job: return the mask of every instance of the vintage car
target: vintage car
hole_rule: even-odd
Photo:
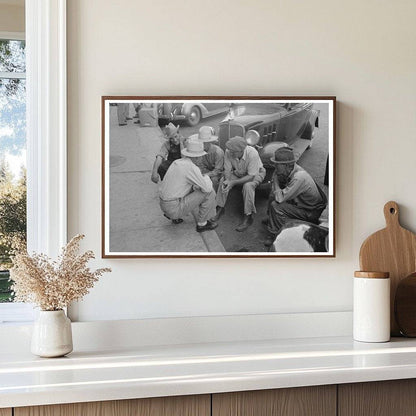
[[[187,103],[164,103],[158,105],[158,116],[160,124],[165,124],[169,122],[183,121],[190,126],[196,126],[202,119],[223,113],[225,113],[229,110],[230,104],[228,103],[209,102],[203,103],[185,102]]]
[[[311,146],[315,132],[315,128],[319,126],[319,110],[313,109],[313,103],[239,103],[230,105],[228,116],[219,125],[219,146],[225,150],[225,144],[229,138],[236,136],[245,137],[248,143],[257,149],[267,173],[263,184],[269,184],[274,168],[270,159],[279,147],[290,146],[294,149],[295,157],[299,159],[303,152]]]

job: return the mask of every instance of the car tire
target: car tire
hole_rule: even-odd
[[[198,125],[201,120],[202,116],[201,111],[197,106],[193,106],[191,109],[187,118],[187,122],[188,126],[192,127]]]
[[[310,143],[309,144],[305,150],[308,150],[312,148],[313,144],[313,139],[314,138],[310,139]]]

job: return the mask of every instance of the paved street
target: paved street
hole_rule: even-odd
[[[140,127],[129,120],[127,127],[118,127],[115,107],[111,107],[110,190],[111,235],[110,244],[112,251],[129,252],[200,252],[208,251],[249,252],[263,252],[268,251],[263,244],[266,234],[260,220],[266,216],[266,211],[268,194],[266,190],[257,190],[256,201],[257,212],[254,223],[246,232],[240,233],[234,230],[243,218],[241,191],[237,188],[230,193],[227,203],[225,215],[220,219],[218,228],[213,232],[198,234],[195,230],[195,221],[191,215],[186,218],[183,224],[176,226],[164,218],[160,210],[158,200],[158,186],[150,181],[151,168],[156,154],[164,140],[160,128]],[[307,170],[326,191],[323,181],[328,150],[328,106],[323,104],[315,104],[315,108],[320,110],[320,128],[315,130],[315,137],[312,147],[305,151],[298,163]],[[197,132],[202,125],[213,126],[218,132],[218,126],[225,114],[205,119],[196,127],[181,126],[180,131],[185,138]]]

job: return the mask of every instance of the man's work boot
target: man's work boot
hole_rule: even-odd
[[[245,231],[253,222],[253,218],[251,214],[249,215],[244,215],[244,218],[242,223],[237,227],[236,226],[236,231],[241,232]]]
[[[176,224],[181,224],[183,221],[184,220],[180,218],[176,219],[172,219],[165,214],[163,214],[164,216],[165,217],[170,220],[171,220],[173,224],[178,225]]]
[[[206,224],[206,225],[201,226],[199,225],[196,226],[196,230],[197,232],[201,232],[213,230],[219,225],[212,220],[208,220]]]
[[[216,215],[214,216],[212,220],[215,222],[217,222],[221,216],[225,213],[225,208],[223,207],[217,206],[216,211]]]

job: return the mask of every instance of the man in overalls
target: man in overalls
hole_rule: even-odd
[[[162,181],[166,173],[172,162],[180,158],[181,158],[181,151],[184,147],[184,139],[179,133],[179,126],[169,123],[165,128],[165,135],[166,141],[162,145],[159,152],[156,156],[156,159],[153,165],[151,179],[154,183],[158,183],[160,178]]]

